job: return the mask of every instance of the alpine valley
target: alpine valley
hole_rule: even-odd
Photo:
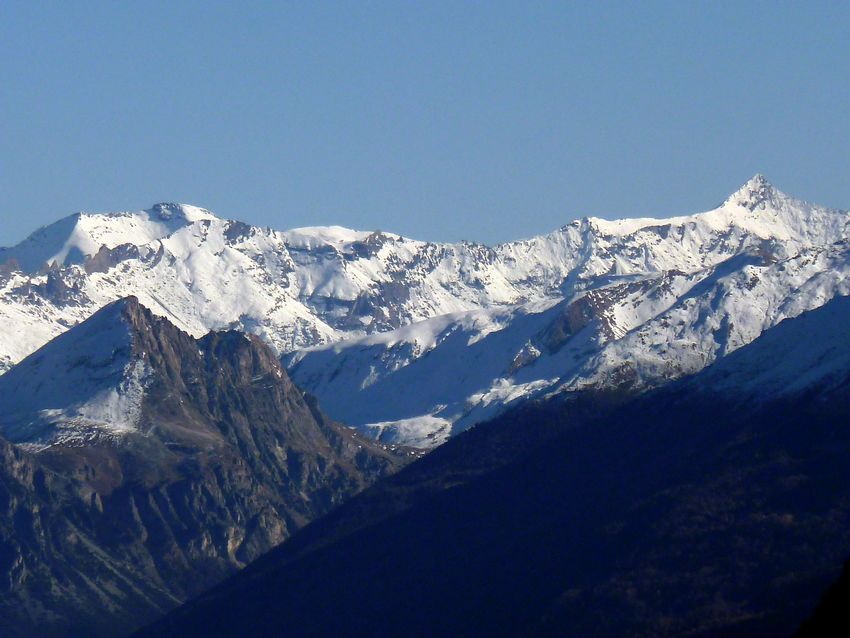
[[[765,329],[850,292],[850,214],[789,198],[757,174],[713,211],[670,219],[578,220],[544,236],[489,247],[473,243],[435,244],[384,233],[322,227],[278,231],[221,219],[206,210],[189,205],[159,204],[147,211],[99,214],[79,213],[39,230],[18,245],[0,251],[0,368],[7,369],[53,338],[118,298],[134,294],[143,306],[197,338],[211,330],[234,329],[259,336],[281,356],[295,383],[315,396],[328,414],[384,442],[429,448],[523,400],[602,387],[637,393],[696,371],[757,338]]]

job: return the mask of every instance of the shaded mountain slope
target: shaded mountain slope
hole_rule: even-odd
[[[152,619],[237,570],[290,535],[294,531],[400,464],[400,458],[324,417],[313,401],[292,384],[273,352],[257,338],[234,332],[211,333],[198,341],[130,299],[117,301],[24,360],[0,379],[0,431],[18,446],[2,441],[0,552],[0,613],[4,636],[115,636]]]
[[[310,526],[231,579],[136,635],[141,636],[223,636],[241,632],[255,636],[407,635],[582,636],[790,636],[815,603],[850,549],[850,481],[845,473],[850,452],[850,356],[846,351],[803,386],[754,400],[751,394],[716,385],[712,369],[631,402],[599,397],[606,409],[596,410],[565,400],[529,405],[464,434]],[[812,326],[822,327],[822,351],[845,337],[850,323],[850,301],[841,297],[823,308],[780,324],[786,340],[806,334]],[[760,339],[740,350],[735,365],[751,372],[768,362]],[[476,460],[463,451],[490,450]],[[818,322],[823,313],[836,313],[829,321]]]

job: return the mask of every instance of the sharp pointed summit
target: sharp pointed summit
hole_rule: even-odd
[[[757,173],[728,198],[727,202],[745,207],[752,211],[764,203],[772,201],[783,194],[774,187],[763,174]]]
[[[151,364],[156,358],[156,350],[177,348],[180,333],[163,319],[154,317],[133,295],[108,304],[85,321],[51,341],[0,378],[0,400],[5,407],[0,419],[0,432],[9,440],[37,449],[60,443],[78,444],[103,439],[115,439],[138,430],[144,401],[155,371]],[[183,340],[192,340],[188,335],[183,334]],[[51,381],[61,377],[61,384]]]

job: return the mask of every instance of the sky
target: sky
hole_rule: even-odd
[[[0,245],[14,244],[39,226],[80,210],[137,210],[161,201],[192,202],[225,217],[277,228],[335,224],[367,230],[385,230],[425,240],[500,242],[550,231],[578,217],[668,216],[711,209],[758,171],[789,194],[834,207],[850,208],[850,4],[843,2],[441,2],[111,2],[4,2],[0,3]]]

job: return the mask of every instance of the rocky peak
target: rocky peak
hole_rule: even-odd
[[[161,202],[153,205],[150,211],[163,220],[171,220],[177,215],[182,216],[183,214],[182,208],[179,203],[169,202]]]
[[[0,617],[20,630],[10,636],[121,636],[234,572],[343,500],[399,465],[403,458],[324,417],[317,405],[292,384],[272,350],[258,338],[233,331],[215,332],[197,340],[143,306],[134,295],[110,303],[0,376],[0,433],[15,444],[0,441]]]
[[[192,442],[218,434],[196,418],[206,398],[197,391],[197,383],[206,375],[219,375],[226,366],[243,371],[237,376],[245,383],[258,374],[273,374],[278,381],[284,378],[274,353],[256,338],[249,339],[240,333],[220,333],[198,341],[143,306],[135,296],[128,296],[106,305],[85,321],[71,329],[28,357],[0,378],[0,402],[6,407],[0,418],[0,432],[14,442],[42,450],[53,445],[88,445],[95,441],[122,440],[135,433],[154,431]],[[280,393],[292,390],[288,384]],[[153,419],[152,414],[167,415]],[[205,354],[213,355],[205,362]]]
[[[215,215],[206,209],[191,205],[172,202],[161,202],[153,205],[147,212],[154,218],[164,222],[173,222],[175,221],[189,223],[206,219],[216,219]]]

